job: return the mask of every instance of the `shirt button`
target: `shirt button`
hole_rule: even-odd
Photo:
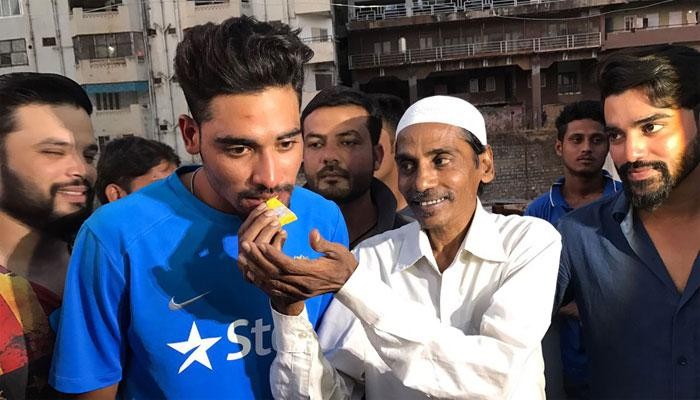
[[[302,332],[298,334],[299,337],[303,339],[307,338],[307,336],[308,336],[306,332]]]
[[[682,356],[677,359],[677,364],[681,366],[686,366],[688,363],[688,361],[686,357],[685,357]]]

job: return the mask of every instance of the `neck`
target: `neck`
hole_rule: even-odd
[[[668,199],[665,200],[662,205],[653,211],[639,210],[639,216],[644,220],[654,219],[665,220],[669,221],[681,219],[687,221],[693,219],[700,218],[700,165],[698,165],[680,184],[673,188]]]
[[[578,196],[587,196],[593,194],[602,194],[605,186],[605,179],[601,171],[597,174],[589,176],[585,176],[577,174],[573,174],[570,170],[565,170],[564,177],[565,175],[564,187],[567,193]]]
[[[476,209],[476,202],[470,210],[466,210],[463,220],[455,221],[448,226],[426,230],[426,233],[430,241],[431,247],[440,272],[444,272],[452,262],[460,249],[463,241],[470,228]]]
[[[369,231],[376,225],[378,216],[376,208],[372,201],[369,189],[365,194],[350,202],[344,203],[337,203],[346,221],[350,242],[353,243],[364,238]]]
[[[65,275],[65,271],[70,254],[67,243],[59,239],[47,235],[22,223],[0,210],[0,230],[3,234],[0,239],[0,264],[18,275],[34,280],[35,277],[49,288],[51,282],[56,283],[55,292],[60,293]]]

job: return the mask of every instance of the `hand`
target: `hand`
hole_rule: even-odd
[[[299,313],[303,307],[303,301],[321,294],[339,291],[357,267],[357,262],[351,252],[341,244],[330,242],[321,237],[319,231],[315,230],[310,233],[310,245],[316,251],[324,255],[316,260],[294,259],[287,256],[278,248],[270,244],[246,241],[242,242],[240,250],[244,255],[243,261],[239,260],[239,268],[253,283],[264,291],[270,296],[273,307],[280,313],[294,315]]]
[[[576,319],[580,319],[578,308],[576,303],[572,301],[559,309],[559,314],[563,316]]]
[[[268,209],[265,203],[262,203],[253,210],[239,228],[238,233],[239,250],[243,241],[252,241],[256,243],[270,243],[280,250],[286,238],[286,232],[282,230],[278,220],[274,212]]]

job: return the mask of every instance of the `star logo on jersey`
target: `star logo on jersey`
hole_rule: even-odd
[[[201,338],[195,322],[193,322],[189,336],[186,341],[173,343],[167,343],[168,346],[182,354],[186,354],[191,351],[191,353],[180,367],[178,373],[179,374],[189,367],[192,363],[197,362],[211,370],[213,369],[206,351],[209,349],[221,339],[221,337]]]

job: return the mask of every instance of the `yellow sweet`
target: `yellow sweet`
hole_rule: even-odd
[[[288,208],[277,198],[272,198],[266,201],[267,208],[275,212],[276,215],[281,226],[288,224],[297,220],[296,215]]]

